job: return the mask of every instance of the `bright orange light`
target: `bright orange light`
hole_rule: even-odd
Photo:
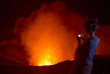
[[[48,55],[46,55],[41,61],[40,63],[39,61],[39,66],[52,65],[50,56]]]
[[[46,59],[45,60],[41,60],[44,62],[40,62],[39,65],[40,66],[51,65],[51,62]]]
[[[61,20],[57,14],[56,15],[51,12],[45,12],[47,13],[40,11],[42,12],[37,13],[38,15],[37,17],[33,16],[34,14],[30,17],[31,18],[26,19],[26,23],[23,24],[27,26],[25,27],[24,31],[21,34],[22,45],[23,43],[26,47],[25,46],[25,50],[27,50],[27,54],[29,55],[29,65],[32,66],[41,66],[50,65],[54,65],[60,62],[68,60],[72,60],[73,58],[73,50],[75,47],[73,49],[73,44],[77,42],[75,40],[73,43],[73,37],[72,33],[68,31],[66,27],[63,25]]]

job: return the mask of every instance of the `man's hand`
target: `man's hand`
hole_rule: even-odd
[[[78,46],[80,46],[84,39],[84,37],[83,33],[79,34],[77,36],[78,43]]]

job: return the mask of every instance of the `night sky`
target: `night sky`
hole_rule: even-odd
[[[26,17],[31,15],[31,13],[41,8],[40,7],[40,6],[45,3],[50,3],[54,1],[57,1],[55,0],[25,0],[27,1],[21,0],[1,0],[0,5],[0,10],[1,8],[0,15],[0,29],[7,28],[13,28],[13,26],[17,18],[18,19],[20,17],[24,16]],[[109,17],[110,19],[110,4],[109,0],[59,0],[65,2],[67,5],[67,9],[72,10],[77,12],[81,15],[83,16],[88,15],[90,17],[94,17],[92,18],[97,17],[99,21],[99,22],[101,25],[105,25],[110,24]]]

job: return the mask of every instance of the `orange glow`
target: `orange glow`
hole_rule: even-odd
[[[52,56],[54,55],[51,54],[52,50],[51,53],[49,48],[47,49],[46,50],[42,55],[41,55],[39,63],[38,61],[38,66],[53,65],[52,60]]]
[[[46,55],[45,55],[43,59],[42,58],[41,63],[40,61],[38,65],[40,66],[47,65],[52,65],[50,55],[48,54]]]
[[[29,59],[30,65],[38,66],[49,65],[53,65],[66,60],[71,60],[73,59],[72,55],[73,56],[72,48],[73,44],[71,43],[72,39],[71,33],[69,33],[65,26],[61,25],[60,19],[57,17],[53,15],[55,14],[47,13],[46,16],[43,12],[42,15],[40,12],[39,18],[36,18],[33,24],[33,22],[33,21],[31,21],[29,22],[29,26],[26,27],[24,31],[21,35],[23,44],[27,45],[26,46],[25,50],[26,49],[28,53],[28,54],[30,57]],[[71,53],[68,52],[72,51],[71,52]],[[31,24],[30,22],[31,22],[32,22]]]
[[[57,1],[59,2],[52,3],[46,6],[46,4],[43,5],[40,10],[37,11],[33,13],[32,14],[30,17],[26,18],[21,18],[16,21],[17,25],[14,27],[18,28],[18,32],[19,31],[18,33],[16,28],[15,31],[16,32],[21,35],[21,38],[22,44],[25,45],[25,51],[26,49],[28,56],[29,54],[29,64],[33,66],[39,66],[50,65],[54,65],[60,62],[62,62],[68,60],[73,60],[74,58],[74,53],[77,46],[77,42],[76,37],[78,33],[79,30],[81,30],[77,24],[83,24],[83,22],[81,18],[77,13],[73,12],[67,13],[67,11],[65,9],[65,4],[61,2]],[[65,27],[68,25],[70,25],[70,27]],[[73,30],[70,31],[71,27]],[[66,14],[63,14],[64,13]]]

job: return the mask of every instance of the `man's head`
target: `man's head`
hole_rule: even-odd
[[[88,21],[84,24],[86,33],[88,34],[94,32],[96,32],[98,28],[97,21],[98,20],[92,20]]]

